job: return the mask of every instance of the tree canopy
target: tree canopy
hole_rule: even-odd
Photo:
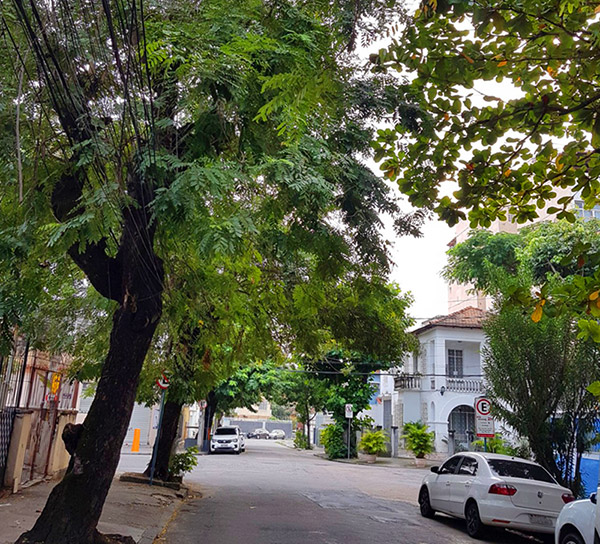
[[[352,51],[357,41],[377,39],[379,22],[390,14],[391,3],[381,0],[359,3],[260,1],[233,3],[219,0],[164,2],[48,2],[15,0],[1,3],[3,49],[0,53],[2,140],[8,145],[0,151],[0,166],[7,182],[0,184],[1,209],[15,212],[0,215],[1,257],[11,258],[11,237],[30,241],[31,275],[43,274],[34,263],[49,261],[51,268],[72,262],[104,301],[102,326],[106,350],[96,394],[65,478],[54,490],[35,527],[19,541],[94,542],[101,540],[95,527],[118,460],[143,362],[154,340],[160,352],[169,353],[169,338],[183,361],[193,339],[196,360],[203,361],[208,349],[224,354],[235,347],[236,332],[255,333],[256,344],[269,323],[284,349],[293,344],[312,354],[338,342],[381,357],[397,354],[406,339],[391,337],[405,326],[406,299],[385,282],[390,263],[387,245],[379,233],[382,213],[392,215],[397,233],[417,233],[423,214],[403,215],[385,183],[364,166],[363,157],[373,136],[372,122],[401,107],[390,77],[362,72]],[[6,328],[22,318],[2,309]],[[376,334],[364,327],[364,318],[381,325]],[[38,303],[34,288],[26,289],[33,307]],[[154,336],[163,315],[170,321]],[[20,281],[18,270],[7,279]],[[221,291],[206,291],[217,283]]]
[[[573,219],[573,200],[578,193],[588,208],[597,204],[600,187],[600,95],[598,91],[599,25],[596,2],[565,0],[476,0],[472,2],[453,0],[423,0],[419,8],[392,45],[372,57],[375,71],[395,71],[405,78],[398,90],[407,101],[407,114],[412,120],[412,131],[408,131],[405,123],[381,130],[375,148],[387,176],[398,181],[399,187],[415,205],[434,208],[441,218],[452,224],[468,216],[471,226],[489,226],[495,218],[506,220],[510,214],[519,224],[537,217],[545,207],[559,218]],[[441,183],[449,180],[456,182],[459,188],[449,196],[441,190]]]

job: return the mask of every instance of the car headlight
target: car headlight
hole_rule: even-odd
[[[231,441],[235,444],[238,443],[238,439],[235,439]]]

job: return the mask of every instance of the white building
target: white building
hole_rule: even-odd
[[[474,402],[476,397],[483,395],[484,391],[481,363],[481,349],[485,342],[482,324],[486,313],[479,308],[467,307],[451,314],[433,318],[423,323],[414,333],[419,340],[420,350],[406,361],[402,372],[395,379],[396,398],[394,419],[400,429],[405,423],[419,421],[427,424],[430,430],[435,432],[435,452],[444,453],[466,448],[473,439],[474,427]]]

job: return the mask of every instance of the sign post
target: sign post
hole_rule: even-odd
[[[485,397],[479,397],[475,399],[475,418],[476,436],[484,439],[484,451],[487,451],[487,438],[494,438],[495,435],[494,420],[490,412],[491,404],[490,400]]]
[[[347,456],[348,460],[350,459],[351,443],[351,424],[353,417],[353,405],[351,404],[345,404],[345,417],[347,418],[348,422],[348,451]]]
[[[169,386],[169,381],[164,372],[163,372],[160,378],[156,380],[156,383],[161,390],[161,399],[159,420],[158,425],[157,432],[153,448],[152,459],[151,463],[150,478],[149,485],[153,485],[153,479],[155,468],[158,445],[160,437],[161,432],[161,428],[163,416],[166,391]]]

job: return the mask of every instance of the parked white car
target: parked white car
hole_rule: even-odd
[[[285,432],[281,429],[275,429],[271,431],[270,430],[269,437],[271,439],[276,439],[281,440],[286,438]]]
[[[211,438],[210,445],[210,453],[224,452],[229,451],[238,454],[245,451],[245,437],[241,432],[239,427],[235,426],[224,426],[216,429]]]
[[[555,534],[555,544],[600,544],[600,507],[597,503],[597,493],[593,493],[589,499],[575,501],[565,506],[558,517]]]
[[[425,517],[432,517],[438,511],[466,520],[467,533],[474,538],[481,538],[485,531],[485,526],[505,527],[535,533],[553,534],[559,513],[565,504],[575,500],[570,490],[559,485],[543,467],[531,461],[499,454],[464,452],[448,458],[441,467],[431,467],[431,472],[423,480],[419,495],[420,513]]]

